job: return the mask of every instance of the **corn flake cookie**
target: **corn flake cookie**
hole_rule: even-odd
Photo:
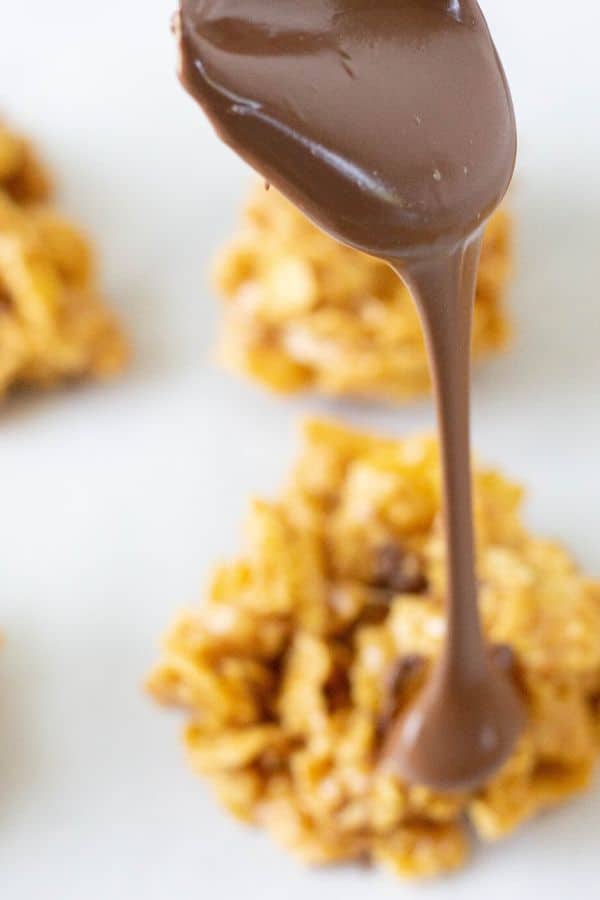
[[[13,387],[45,387],[66,379],[72,380],[90,376],[101,378],[112,376],[123,368],[127,355],[125,340],[115,319],[107,309],[97,287],[91,250],[87,242],[73,226],[48,207],[19,205],[11,195],[0,188],[0,397]]]
[[[248,519],[246,551],[242,557],[217,569],[206,604],[183,614],[165,639],[161,660],[150,678],[149,689],[158,701],[186,711],[185,743],[192,766],[210,784],[220,802],[237,818],[269,830],[273,837],[306,863],[323,864],[354,860],[380,863],[402,877],[432,877],[464,865],[473,833],[486,842],[500,839],[537,813],[588,787],[600,746],[600,584],[584,578],[562,547],[529,535],[521,521],[522,490],[494,471],[477,470],[475,496],[481,612],[491,650],[512,673],[528,712],[528,726],[510,762],[477,792],[447,795],[406,784],[377,765],[388,727],[421,688],[444,639],[444,551],[440,520],[440,468],[435,439],[390,440],[353,431],[332,423],[318,421],[307,424],[300,460],[279,502],[254,502]]]
[[[225,301],[220,353],[227,367],[250,376],[275,391],[290,392],[310,389],[328,394],[403,401],[430,389],[430,378],[421,326],[410,294],[390,268],[378,260],[341,245],[315,227],[275,190],[268,191],[256,189],[246,210],[242,229],[233,243],[222,252],[215,265],[215,282]],[[502,210],[494,215],[486,230],[475,306],[473,350],[476,358],[505,346],[509,327],[503,304],[511,262],[510,223]]]

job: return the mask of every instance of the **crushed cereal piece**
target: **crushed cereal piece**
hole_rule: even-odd
[[[9,130],[5,124],[0,121],[0,191],[4,191],[16,202],[22,205],[47,201],[51,192],[51,182],[48,174],[29,143],[22,137]]]
[[[0,397],[13,387],[48,386],[65,379],[79,379],[86,376],[108,377],[122,370],[127,354],[125,341],[115,320],[105,306],[96,286],[91,251],[87,242],[75,228],[49,208],[42,206],[22,206],[0,187]],[[14,184],[33,186],[32,177],[22,175],[5,183],[15,196]],[[22,200],[26,192],[20,188],[15,194]],[[2,152],[2,135],[0,131],[0,157]],[[32,186],[29,197],[36,195]]]
[[[162,656],[149,681],[149,689],[160,702],[185,709],[189,722],[184,737],[191,762],[213,788],[220,802],[240,820],[268,829],[276,840],[308,864],[374,861],[405,877],[432,877],[464,864],[473,834],[486,842],[502,838],[536,813],[565,800],[588,785],[600,750],[600,584],[585,578],[562,548],[528,534],[520,517],[522,491],[495,472],[479,469],[474,476],[482,618],[495,664],[513,673],[528,714],[528,725],[513,756],[489,783],[471,793],[445,794],[405,783],[377,763],[390,724],[421,688],[444,637],[444,559],[440,522],[440,477],[437,442],[431,438],[392,440],[356,432],[330,422],[308,422],[300,460],[279,502],[254,504],[248,527],[248,546],[242,558],[218,569],[206,604],[181,616],[165,640]]]
[[[310,389],[326,393],[402,401],[429,390],[430,380],[422,331],[414,305],[406,288],[383,262],[341,245],[319,230],[275,190],[257,189],[251,197],[239,234],[220,255],[215,266],[215,282],[225,301],[221,353],[226,365],[281,393]],[[510,222],[502,210],[494,215],[487,227],[482,254],[474,316],[474,353],[477,358],[504,347],[509,328],[503,303],[511,263]]]

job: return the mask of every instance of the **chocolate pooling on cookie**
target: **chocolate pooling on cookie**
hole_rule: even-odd
[[[511,754],[524,722],[520,701],[508,675],[492,661],[483,640],[478,609],[474,557],[469,424],[471,319],[483,225],[506,193],[515,166],[516,132],[512,103],[503,71],[480,8],[470,0],[182,0],[176,29],[181,43],[181,81],[205,110],[221,138],[322,228],[341,241],[388,262],[411,289],[423,321],[435,386],[444,476],[444,504],[447,545],[447,634],[443,652],[416,701],[389,728],[381,762],[409,781],[447,790],[474,788],[488,779]]]

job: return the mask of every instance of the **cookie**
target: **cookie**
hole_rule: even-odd
[[[9,194],[0,189],[0,397],[14,387],[46,387],[67,379],[72,380],[90,376],[101,378],[112,376],[123,368],[127,355],[126,341],[114,317],[107,307],[97,287],[91,248],[87,241],[75,227],[48,207],[19,205]]]
[[[214,272],[215,283],[224,300],[220,354],[226,365],[274,390],[285,393],[305,390],[364,398],[404,401],[430,390],[430,379],[421,325],[408,290],[386,264],[337,243],[314,226],[274,189],[258,188],[251,197],[238,237],[219,255]],[[476,359],[505,346],[509,330],[504,301],[511,264],[511,229],[508,215],[501,210],[490,220],[485,234],[475,307],[473,347]]]
[[[165,638],[161,659],[148,682],[157,701],[183,710],[187,720],[184,739],[190,762],[233,816],[267,830],[296,856],[312,865],[350,861],[381,863],[403,877],[427,877],[453,870],[465,863],[474,834],[486,842],[501,839],[535,814],[587,787],[600,750],[600,584],[585,577],[560,545],[532,536],[522,524],[522,489],[494,471],[476,468],[475,507],[481,614],[490,649],[514,680],[527,710],[527,727],[513,756],[488,784],[473,793],[447,794],[405,784],[378,764],[389,727],[421,688],[444,640],[444,547],[440,516],[440,467],[437,441],[428,437],[397,440],[356,432],[331,422],[314,421],[307,424],[300,459],[279,501],[253,503],[248,521],[245,553],[217,569],[205,605],[183,613]]]
[[[61,381],[109,377],[121,371],[127,359],[127,343],[114,315],[110,312],[98,288],[92,249],[88,241],[77,228],[48,205],[53,195],[51,176],[30,143],[0,121],[0,398],[14,387],[46,387]]]

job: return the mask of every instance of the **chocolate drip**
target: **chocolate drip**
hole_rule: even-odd
[[[475,788],[497,769],[511,753],[524,721],[519,699],[507,675],[491,663],[481,633],[475,577],[469,435],[469,394],[471,318],[482,226],[505,194],[513,174],[516,146],[514,114],[506,79],[476,0],[266,0],[181,0],[179,23],[182,82],[203,107],[222,139],[333,237],[387,261],[411,289],[421,313],[435,382],[444,477],[444,509],[448,558],[447,637],[441,658],[416,702],[389,732],[382,761],[408,780],[445,789]]]
[[[404,277],[418,303],[426,338],[435,387],[444,480],[444,502],[447,567],[447,632],[444,650],[418,702],[395,724],[387,739],[384,752],[385,764],[410,781],[443,789],[472,789],[492,775],[510,755],[523,725],[522,705],[506,673],[492,663],[481,633],[475,570],[470,453],[470,397],[471,325],[482,234],[477,233],[452,253],[420,260],[417,264],[398,265],[398,273]]]

